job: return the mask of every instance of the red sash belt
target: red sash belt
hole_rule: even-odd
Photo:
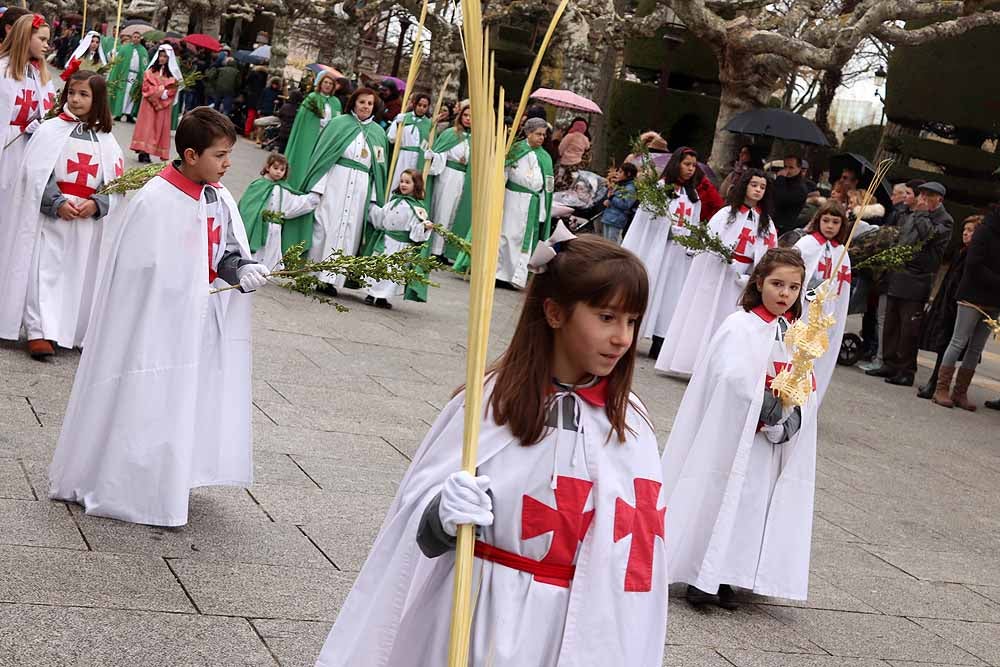
[[[15,120],[11,120],[9,124],[12,126],[20,128],[23,133],[24,131],[29,123],[30,125],[30,121],[22,123]]]
[[[96,189],[73,182],[57,182],[57,185],[60,191],[65,195],[75,196],[80,198],[87,199],[95,195]]]
[[[750,264],[753,262],[752,258],[743,255],[733,254],[732,259],[737,262],[746,264]]]
[[[550,563],[543,563],[480,541],[476,541],[474,552],[476,557],[502,565],[506,567],[528,573],[540,578],[559,580],[564,587],[568,587],[575,575],[575,565],[565,565]]]

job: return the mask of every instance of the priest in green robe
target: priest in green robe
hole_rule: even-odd
[[[135,32],[130,35],[122,38],[122,42],[112,60],[113,64],[108,77],[108,85],[112,115],[114,119],[126,118],[129,122],[133,122],[138,112],[138,106],[132,93],[135,86],[141,86],[142,75],[148,65],[148,52],[140,43],[141,36]]]
[[[318,74],[314,83],[314,90],[307,95],[298,109],[286,147],[285,154],[289,161],[290,168],[288,180],[291,184],[301,182],[309,165],[311,156],[321,132],[333,118],[341,114],[341,103],[334,95],[336,85],[333,77],[329,72],[323,71]]]

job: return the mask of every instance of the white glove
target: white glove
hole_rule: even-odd
[[[328,124],[330,122],[330,118],[324,117],[319,120],[319,124],[321,128],[325,128]]]
[[[169,97],[169,92],[166,90],[164,90],[161,95],[161,100],[167,100]]]
[[[424,153],[424,159],[427,161],[432,161],[434,158],[435,154],[433,151],[429,150],[425,150]]]
[[[439,506],[439,515],[444,531],[451,536],[456,536],[459,524],[473,524],[479,526],[487,526],[492,525],[494,518],[492,511],[492,499],[486,492],[490,484],[489,476],[474,477],[466,471],[460,471],[451,474],[446,480],[441,492]]]
[[[264,286],[267,282],[267,277],[271,272],[265,265],[258,263],[243,265],[237,271],[237,276],[241,290],[244,292],[252,292]]]
[[[770,443],[777,444],[781,442],[784,437],[785,431],[783,422],[780,423],[773,426],[765,426],[761,427],[760,431]]]
[[[673,237],[680,237],[689,236],[691,232],[687,227],[677,225],[673,225],[671,229],[671,233]]]
[[[750,276],[749,274],[737,274],[735,277],[735,282],[741,289],[745,289],[749,282]]]
[[[32,121],[25,127],[24,132],[28,134],[34,133],[40,126],[42,122],[39,118]]]

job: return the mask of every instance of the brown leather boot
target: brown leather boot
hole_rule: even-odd
[[[55,354],[55,351],[50,342],[43,339],[34,339],[27,342],[27,350],[32,359],[38,360],[42,360]]]
[[[942,367],[939,372],[938,380],[935,392],[931,400],[937,404],[947,408],[953,408],[954,404],[949,395],[950,388],[952,379],[955,372],[955,366],[949,367]]]
[[[958,368],[954,389],[951,396],[954,405],[971,412],[976,412],[977,406],[968,400],[967,393],[973,377],[975,373],[975,369]]]

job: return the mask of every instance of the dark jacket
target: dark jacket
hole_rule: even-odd
[[[923,244],[914,257],[901,269],[890,273],[887,280],[887,296],[913,301],[926,302],[930,295],[935,275],[940,266],[950,239],[953,220],[942,205],[933,211],[913,211],[904,217],[897,223],[900,229],[897,246]]]
[[[258,104],[261,93],[267,86],[268,74],[267,70],[262,67],[253,67],[246,75],[244,81],[244,94],[247,105],[252,108],[258,109]]]
[[[957,293],[957,298],[982,307],[1000,307],[1000,215],[995,211],[991,211],[976,231],[968,248],[965,271]]]
[[[216,96],[220,98],[234,96],[239,92],[241,75],[238,69],[231,65],[227,65],[221,68],[209,70],[208,74],[208,78],[211,82]]]
[[[269,86],[260,92],[257,102],[256,108],[260,116],[267,116],[274,115],[276,106],[281,92],[281,88],[273,88]]]
[[[932,352],[942,352],[948,345],[951,339],[957,314],[957,294],[964,272],[968,250],[962,247],[951,262],[939,289],[930,307],[925,314],[920,348]]]
[[[808,194],[816,190],[816,186],[802,175],[794,178],[789,178],[785,176],[777,176],[770,187],[773,194],[773,221],[779,235],[798,227],[798,217],[804,207]]]
[[[277,114],[281,123],[279,127],[276,149],[280,153],[284,153],[288,143],[299,107],[299,103],[290,100],[282,105]]]

